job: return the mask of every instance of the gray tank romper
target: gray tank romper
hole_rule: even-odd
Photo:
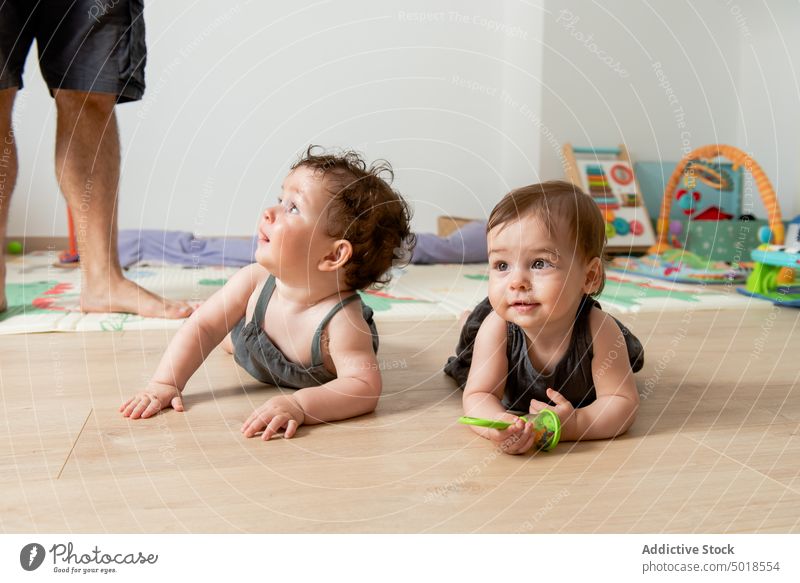
[[[546,388],[553,388],[562,394],[576,408],[587,406],[596,400],[591,363],[593,355],[589,316],[593,307],[601,308],[598,302],[585,295],[578,309],[569,346],[564,356],[549,375],[535,369],[529,357],[525,333],[520,327],[513,323],[507,322],[507,346],[506,351],[509,367],[502,403],[508,410],[528,412],[531,398],[553,405],[555,404],[546,396]],[[445,373],[457,381],[461,389],[465,387],[472,360],[475,339],[481,324],[488,314],[493,311],[487,297],[472,312],[463,326],[455,356],[450,357],[444,369]],[[632,371],[637,372],[642,368],[644,360],[643,344],[622,324],[614,318],[623,334]]]
[[[341,301],[328,312],[319,325],[312,339],[312,365],[307,368],[291,361],[273,344],[263,328],[264,315],[275,287],[275,277],[270,275],[259,297],[251,320],[247,323],[245,317],[237,323],[231,333],[235,361],[257,380],[284,388],[300,389],[305,387],[322,385],[335,379],[336,375],[327,370],[324,365],[321,341],[322,332],[333,316],[346,305],[360,298],[358,292]],[[373,318],[373,310],[362,303],[362,313],[372,333],[372,344],[376,354],[378,347],[378,333]]]

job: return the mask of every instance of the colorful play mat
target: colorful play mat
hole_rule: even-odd
[[[80,276],[79,270],[54,267],[52,254],[38,253],[12,259],[8,262],[6,292],[9,306],[7,311],[0,313],[0,334],[63,331],[115,331],[178,328],[183,321],[148,318],[127,314],[84,314],[79,311]],[[363,292],[363,300],[374,309],[376,321],[407,321],[454,320],[465,310],[471,309],[487,295],[488,264],[414,265],[396,270],[391,285],[380,291]],[[623,313],[703,309],[742,309],[750,305],[769,307],[768,303],[738,294],[734,285],[709,286],[702,282],[691,284],[678,283],[627,271],[608,270],[606,287],[599,301],[611,313]],[[218,290],[236,270],[209,267],[189,268],[166,265],[138,264],[126,271],[126,276],[145,288],[169,298],[185,300],[196,307]]]
[[[682,283],[726,284],[744,282],[748,272],[741,266],[733,267],[726,262],[709,260],[682,249],[668,249],[659,254],[651,254],[640,257],[617,257],[612,259],[608,267],[610,271]]]

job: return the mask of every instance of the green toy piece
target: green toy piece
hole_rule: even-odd
[[[682,249],[668,249],[661,254],[664,260],[674,263],[682,263],[693,269],[710,270],[715,267],[715,262],[711,261],[696,254]]]
[[[768,295],[774,292],[777,287],[777,277],[780,271],[780,267],[765,264],[759,262],[755,262],[753,270],[747,280],[746,289],[751,292],[762,295]]]
[[[14,255],[18,255],[22,253],[23,249],[21,242],[14,240],[8,242],[7,246],[7,250],[9,254]]]
[[[561,423],[557,414],[551,410],[545,408],[532,418],[526,415],[519,417],[526,422],[533,424],[535,434],[534,443],[534,447],[541,450],[549,451],[555,448],[560,439],[561,427]],[[513,424],[510,422],[471,417],[460,417],[458,421],[463,424],[471,425],[502,430],[506,429]]]
[[[504,430],[511,426],[513,423],[498,420],[494,420],[463,416],[459,418],[458,422],[464,424],[495,429]]]
[[[746,286],[735,288],[743,295],[768,300],[779,306],[800,308],[800,280],[796,279],[795,271],[800,265],[800,248],[764,244],[751,252],[751,257],[754,262],[754,267],[746,282]],[[791,282],[782,282],[781,279],[793,278]],[[769,233],[765,233],[761,240],[766,239]],[[788,275],[784,271],[788,271]]]

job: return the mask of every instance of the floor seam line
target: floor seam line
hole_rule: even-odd
[[[75,448],[75,447],[93,412],[93,406],[89,412],[78,434],[74,440],[72,445],[57,475],[56,480],[59,480]]]
[[[729,460],[741,466],[757,473],[765,478],[786,489],[800,496],[800,491],[796,490],[790,486],[781,482],[759,470],[736,459],[688,435],[683,436]]]

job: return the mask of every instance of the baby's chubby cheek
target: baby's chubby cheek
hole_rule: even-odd
[[[505,303],[505,289],[501,282],[493,281],[490,277],[488,295],[490,303],[495,311],[497,311],[502,308]]]

